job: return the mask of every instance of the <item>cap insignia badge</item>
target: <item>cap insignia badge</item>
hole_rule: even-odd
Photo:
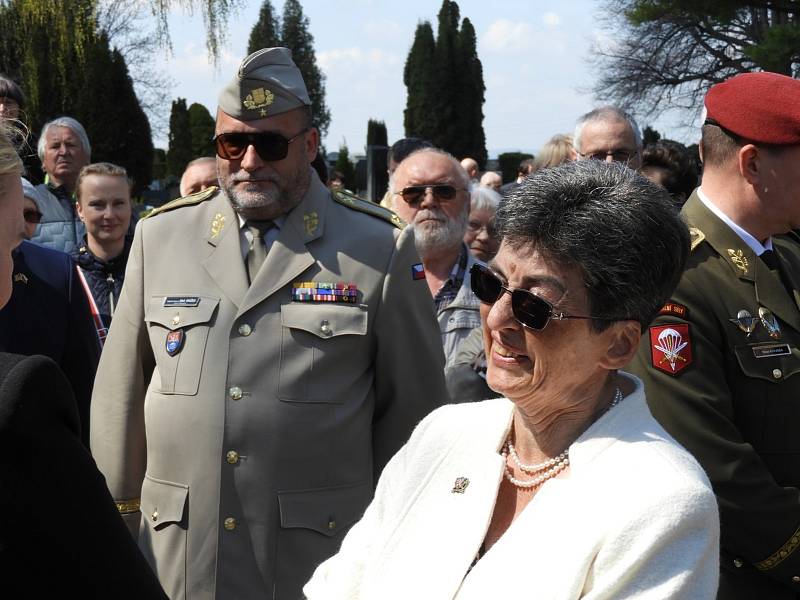
[[[761,322],[766,329],[770,337],[774,339],[780,339],[781,335],[779,326],[776,318],[769,310],[764,307],[759,307],[758,313]]]
[[[266,90],[262,87],[253,89],[243,100],[244,107],[251,110],[262,109],[272,104],[274,100],[274,94],[270,90]],[[261,110],[262,116],[266,116],[266,110]]]
[[[468,486],[470,482],[468,478],[464,477],[458,477],[455,481],[451,493],[463,494]]]
[[[306,233],[308,235],[312,235],[316,232],[319,222],[317,212],[312,212],[304,215],[303,217]]]
[[[15,273],[13,277],[14,282],[20,282],[26,284],[28,283],[28,279],[26,275],[23,273]]]
[[[749,311],[742,309],[737,312],[736,318],[729,319],[730,322],[734,324],[749,337],[756,327],[757,321]]]
[[[216,213],[213,218],[211,225],[211,237],[216,238],[220,233],[224,227],[225,223],[225,216],[221,213]]]
[[[729,248],[727,251],[729,255],[731,262],[745,274],[747,274],[749,266],[749,261],[744,255],[741,249],[734,250]]]

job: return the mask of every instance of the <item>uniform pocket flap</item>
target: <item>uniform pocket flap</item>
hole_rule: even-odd
[[[470,312],[462,311],[458,313],[451,314],[441,328],[444,333],[458,329],[462,329],[466,328],[471,329],[481,326],[479,312],[469,311]]]
[[[360,519],[372,496],[373,491],[371,483],[292,491],[278,491],[281,524],[282,528],[303,528],[313,530],[330,537],[347,528]]]
[[[171,523],[178,523],[183,520],[189,489],[187,485],[152,478],[146,475],[142,486],[141,507],[142,517],[154,530]]]
[[[171,330],[209,322],[212,318],[220,299],[206,296],[183,296],[179,297],[167,296],[152,296],[145,311],[145,322],[156,323]]]
[[[281,322],[284,327],[302,330],[322,338],[334,337],[341,335],[366,335],[367,331],[368,315],[366,306],[358,305],[332,305],[305,303],[293,303],[281,305]]]
[[[746,376],[771,382],[778,383],[800,372],[800,350],[788,343],[780,341],[765,343],[757,343],[735,346],[734,351],[741,369]]]

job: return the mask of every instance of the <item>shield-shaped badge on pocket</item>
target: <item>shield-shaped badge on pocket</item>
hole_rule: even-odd
[[[165,345],[167,353],[171,356],[174,356],[182,350],[185,338],[185,334],[183,329],[177,329],[168,333],[166,337],[166,341]]]

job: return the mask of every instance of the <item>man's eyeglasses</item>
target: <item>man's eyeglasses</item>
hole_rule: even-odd
[[[432,184],[430,185],[420,185],[408,186],[397,192],[403,199],[407,203],[412,206],[422,201],[429,189],[434,197],[439,201],[449,201],[455,198],[458,191],[461,189],[449,184]]]
[[[582,319],[586,320],[595,319],[599,317],[567,315],[556,311],[551,303],[528,290],[508,288],[488,267],[475,263],[470,270],[471,284],[472,290],[481,302],[487,304],[493,304],[498,301],[503,294],[507,292],[511,294],[511,301],[512,313],[516,320],[524,326],[537,331],[542,331],[551,320]]]
[[[613,161],[626,164],[637,155],[638,151],[620,150],[607,151],[607,152],[600,151],[587,154],[583,154],[576,149],[575,152],[581,159],[588,159],[593,160],[606,161],[608,157],[611,157]]]
[[[305,128],[297,134],[289,138],[274,132],[243,133],[243,132],[224,133],[217,135],[214,139],[218,156],[227,160],[239,160],[244,156],[251,144],[263,161],[277,161],[285,159],[288,154],[289,144],[307,132],[310,128]]]
[[[36,224],[40,223],[43,215],[40,211],[32,209],[23,209],[23,217],[26,222],[32,224]]]

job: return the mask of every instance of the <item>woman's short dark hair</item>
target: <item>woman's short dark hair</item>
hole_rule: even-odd
[[[641,170],[654,167],[663,170],[665,177],[663,181],[663,185],[671,195],[682,203],[689,197],[698,184],[698,174],[691,156],[686,146],[676,141],[663,139],[648,145],[643,149]]]
[[[670,296],[678,282],[689,254],[690,240],[688,230],[665,190],[622,164],[599,161],[579,161],[537,171],[526,179],[502,200],[496,216],[496,226],[505,243],[517,251],[535,249],[564,266],[577,266],[581,271],[588,296],[590,314],[605,318],[591,320],[592,330],[601,332],[616,320],[637,320],[644,331]]]
[[[19,106],[19,108],[24,108],[25,104],[25,96],[20,86],[7,76],[0,74],[0,97],[12,98]]]

